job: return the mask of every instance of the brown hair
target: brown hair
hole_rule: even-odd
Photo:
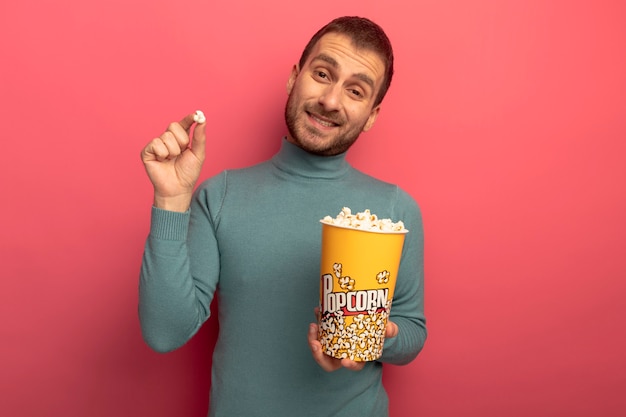
[[[381,86],[373,106],[375,106],[381,103],[391,83],[393,72],[393,63],[394,59],[392,47],[389,39],[381,27],[367,18],[352,16],[343,16],[335,19],[320,29],[310,40],[303,51],[299,63],[300,69],[304,66],[311,52],[321,37],[329,33],[336,33],[347,35],[352,40],[353,44],[357,48],[370,50],[378,54],[382,59],[385,65],[385,74]]]

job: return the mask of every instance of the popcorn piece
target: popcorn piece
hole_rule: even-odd
[[[377,215],[371,213],[369,209],[352,215],[351,208],[343,207],[341,212],[334,218],[328,215],[321,220],[323,223],[346,227],[356,228],[361,230],[377,232],[399,232],[403,233],[408,231],[404,226],[403,221],[394,222],[390,219],[379,219]]]
[[[201,124],[206,122],[206,118],[204,114],[201,110],[197,110],[193,117],[194,122],[196,122]]]
[[[354,290],[355,286],[355,280],[349,277],[350,276],[346,276],[344,277],[340,277],[338,280],[341,289],[350,291]]]
[[[390,273],[386,270],[383,271],[378,273],[376,277],[378,283],[381,284],[385,284],[389,282]]]

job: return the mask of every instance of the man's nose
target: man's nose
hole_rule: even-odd
[[[322,94],[319,99],[319,103],[323,106],[325,110],[330,111],[338,110],[341,106],[341,96],[342,92],[340,86],[336,84],[329,84],[324,90]]]

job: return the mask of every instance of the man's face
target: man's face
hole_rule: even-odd
[[[361,132],[372,127],[381,106],[373,106],[378,92],[382,85],[385,68],[383,60],[374,52],[366,49],[356,50],[348,36],[329,32],[320,39],[302,68],[294,67],[287,85],[289,96],[286,107],[285,114],[288,131],[287,140],[314,154],[329,156],[345,152],[356,140]]]

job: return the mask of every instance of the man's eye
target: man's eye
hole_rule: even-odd
[[[326,73],[322,71],[318,71],[317,74],[318,77],[324,79],[328,78],[327,74]]]
[[[355,89],[351,89],[353,90],[350,90],[351,94],[352,94],[357,97],[361,97],[362,95],[361,91]]]

